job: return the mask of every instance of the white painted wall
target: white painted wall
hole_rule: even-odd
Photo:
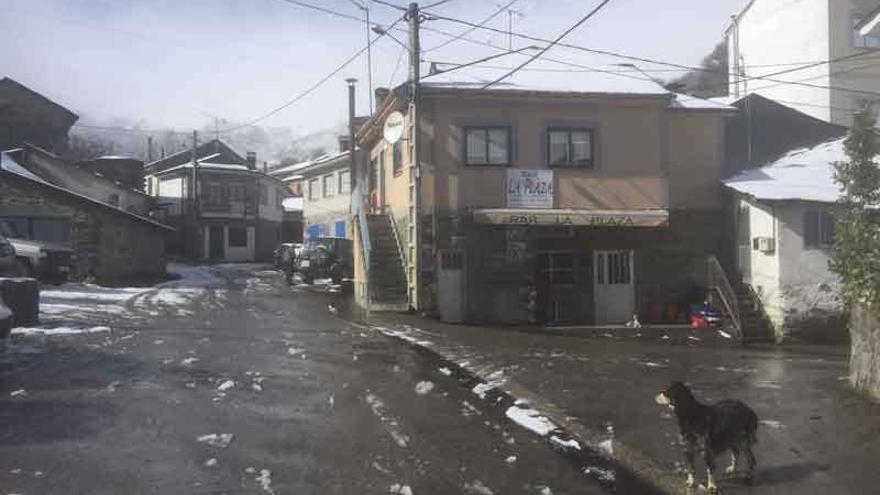
[[[228,225],[223,228],[224,243],[224,256],[223,261],[236,262],[248,262],[255,261],[255,227],[246,227],[247,231],[247,247],[233,247],[229,245],[229,227]],[[202,260],[208,260],[210,251],[210,224],[203,226],[203,245]]]
[[[304,226],[307,230],[309,226],[319,224],[328,224],[328,232],[332,237],[335,233],[335,221],[346,221],[346,237],[351,237],[349,221],[351,206],[351,193],[343,194],[338,193],[339,172],[348,170],[347,161],[344,167],[336,170],[314,175],[310,175],[303,181],[305,186],[303,208]],[[323,177],[327,175],[332,175],[336,186],[334,195],[324,198],[322,192]],[[318,199],[310,199],[309,180],[316,177],[319,179],[318,184]]]
[[[268,199],[267,206],[261,203],[259,209],[259,214],[260,218],[266,220],[274,222],[282,222],[283,208],[279,205],[287,193],[284,184],[274,180],[269,180],[263,177],[260,182],[267,188]]]
[[[233,262],[247,262],[255,260],[255,227],[247,227],[247,247],[233,247],[229,245],[229,226],[224,227],[224,235],[226,248],[225,253],[225,260]]]
[[[750,266],[748,275],[752,286],[759,295],[765,310],[772,324],[777,327],[781,327],[784,319],[784,307],[780,284],[780,254],[777,224],[773,207],[741,199],[738,205],[749,210],[749,219],[750,237],[770,237],[776,239],[776,249],[772,252],[767,253],[752,249],[750,253]]]
[[[729,66],[732,72],[737,53],[735,40],[737,32],[739,54],[744,63],[746,76],[766,75],[788,68],[777,64],[816,62],[829,59],[831,52],[829,36],[830,4],[841,0],[756,0],[728,32]],[[731,73],[730,84],[730,96],[742,95],[755,92],[825,121],[831,120],[829,90],[757,80],[742,81]],[[772,77],[781,81],[801,81],[826,87],[830,84],[829,66],[824,64],[812,68]]]
[[[795,202],[776,207],[780,222],[780,285],[786,314],[791,318],[797,319],[806,316],[815,311],[824,311],[837,312],[842,311],[842,306],[838,298],[840,291],[840,283],[838,277],[829,270],[828,265],[832,254],[830,248],[807,248],[804,243],[803,235],[804,229],[804,215],[807,210],[822,210],[831,211],[830,206],[813,203]]]
[[[183,178],[171,178],[169,179],[160,179],[158,182],[158,195],[160,203],[169,205],[167,211],[169,215],[179,215],[181,212],[181,206],[182,200],[185,196],[185,186]]]
[[[878,6],[878,0],[830,0],[830,23],[829,29],[831,46],[831,58],[835,59],[861,53],[866,53],[865,57],[860,57],[836,63],[831,66],[830,86],[873,92],[880,92],[880,66],[876,62],[876,49],[870,50],[855,47],[852,32],[852,25],[854,18],[863,17]],[[864,100],[879,101],[879,97],[844,91],[830,90],[832,122],[843,125],[851,126],[851,113],[858,108]],[[880,28],[875,28],[873,35],[880,36]]]

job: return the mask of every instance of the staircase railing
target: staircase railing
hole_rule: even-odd
[[[706,264],[706,282],[708,290],[718,296],[731,322],[735,336],[739,340],[743,339],[741,315],[736,294],[716,256],[708,256]]]
[[[392,212],[391,213],[390,208],[387,214],[391,224],[392,230],[397,248],[398,252],[399,260],[403,269],[406,280],[408,280],[409,275],[406,270],[407,262],[399,234],[396,222]]]

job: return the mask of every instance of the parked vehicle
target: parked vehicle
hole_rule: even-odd
[[[326,237],[328,238],[315,238],[310,240],[305,244],[301,253],[297,258],[296,267],[304,282],[311,284],[316,278],[330,278],[334,284],[340,284],[345,279],[351,279],[353,275],[353,245],[350,239]]]
[[[15,254],[15,249],[9,240],[0,233],[0,277],[11,277],[17,275],[17,270]]]
[[[38,240],[31,240],[23,238],[20,233],[15,232],[8,223],[0,221],[0,235],[7,239],[14,250],[16,275],[22,277],[33,277],[47,282],[58,283],[64,282],[68,278],[73,250],[67,246]]]

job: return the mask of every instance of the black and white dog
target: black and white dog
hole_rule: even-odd
[[[685,452],[687,464],[687,487],[694,487],[695,455],[698,448],[702,448],[707,471],[707,492],[712,493],[718,492],[714,476],[715,457],[728,450],[731,454],[731,462],[725,471],[728,475],[736,472],[738,458],[744,455],[748,463],[748,480],[752,479],[756,462],[751,448],[756,441],[758,417],[754,411],[742,402],[735,400],[724,400],[711,405],[701,404],[683,383],[676,381],[654,398],[658,404],[668,406],[674,410],[682,438],[685,443]]]

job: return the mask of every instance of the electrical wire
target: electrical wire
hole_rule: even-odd
[[[375,37],[365,46],[359,50],[331,72],[323,77],[314,84],[298,94],[290,100],[270,111],[260,116],[245,123],[226,129],[220,130],[218,134],[228,134],[246,127],[249,127],[278,113],[294,104],[309,95],[356,60],[372,46],[372,45],[385,34],[380,34]],[[393,28],[396,24],[402,20],[402,17],[396,20],[389,28]]]
[[[423,50],[423,53],[428,53],[432,51],[440,49],[459,40],[463,37],[466,36],[478,28],[476,27],[470,27],[466,29],[459,35],[429,49]],[[478,23],[479,26],[482,26],[489,22],[516,3],[519,0],[512,0]]]
[[[541,56],[558,43],[566,36],[572,32],[594,16],[606,6],[612,0],[602,0],[602,2],[554,40],[548,45],[541,49],[538,53],[534,55],[517,67],[500,77],[484,86],[483,89],[486,89],[506,79]]]
[[[825,64],[830,64],[866,56],[873,52],[861,52],[838,58],[817,62],[775,73],[771,76],[756,75],[740,79],[740,81],[759,80],[824,89],[880,96],[880,92],[869,91],[831,86],[816,85],[807,83],[797,83],[771,78],[775,76],[790,73]],[[604,55],[623,59],[696,71],[716,73],[722,73],[720,71],[703,67],[697,67],[665,61],[604,50],[595,49],[569,43],[555,43],[559,46],[585,52]],[[469,21],[436,14],[428,13],[432,19],[448,21],[500,34],[508,34],[534,42],[551,43],[554,41],[511,31],[506,31],[486,26],[480,26]]]

